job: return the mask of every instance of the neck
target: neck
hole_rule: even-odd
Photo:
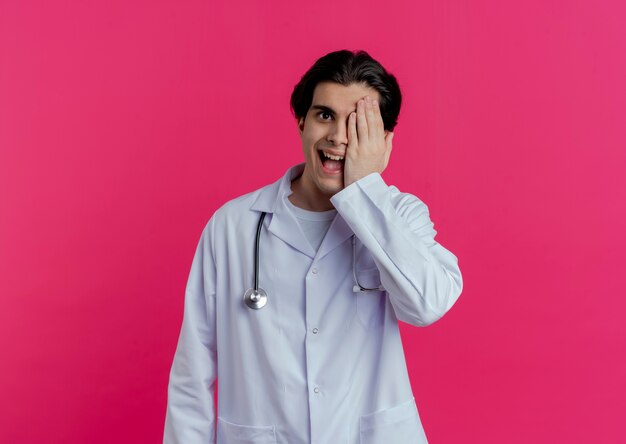
[[[319,212],[334,209],[334,207],[330,201],[330,196],[328,196],[318,193],[314,195],[311,193],[306,193],[304,188],[302,185],[302,175],[292,181],[291,184],[292,194],[287,197],[291,203],[300,208],[310,211],[317,211]]]

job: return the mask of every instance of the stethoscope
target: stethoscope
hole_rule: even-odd
[[[259,247],[261,230],[266,213],[262,212],[258,222],[256,233],[254,259],[254,287],[247,290],[244,295],[244,302],[249,308],[257,310],[263,308],[267,303],[268,298],[266,293],[263,289],[259,287],[258,279],[259,275]],[[359,283],[356,272],[356,236],[352,235],[352,239],[353,261],[352,259],[353,277],[355,284],[353,287],[353,292],[380,291],[385,291],[385,288],[381,286],[373,288],[364,287]]]

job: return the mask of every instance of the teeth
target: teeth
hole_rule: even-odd
[[[323,152],[323,155],[328,158],[334,160],[342,160],[345,158],[342,156],[338,156],[326,153],[327,152]]]

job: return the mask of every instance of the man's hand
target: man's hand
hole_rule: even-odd
[[[384,130],[384,126],[378,102],[367,95],[364,99],[360,99],[357,104],[357,111],[350,114],[348,122],[348,140],[344,168],[344,187],[348,187],[352,183],[374,172],[382,173],[388,164],[392,148],[393,133]]]

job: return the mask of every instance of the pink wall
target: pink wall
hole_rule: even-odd
[[[617,443],[626,440],[626,337],[624,275],[626,240],[626,37],[623,1],[508,1],[292,2],[139,1],[59,2],[4,0],[0,4],[0,388],[0,443],[155,443],[161,441],[168,374],[180,326],[185,283],[200,231],[214,210],[226,200],[273,181],[303,156],[287,103],[293,85],[316,58],[331,50],[365,48],[397,75],[406,97],[385,179],[428,203],[440,242],[458,256],[466,285],[460,300],[446,318],[426,330],[403,326],[409,369],[424,425],[432,443]]]

